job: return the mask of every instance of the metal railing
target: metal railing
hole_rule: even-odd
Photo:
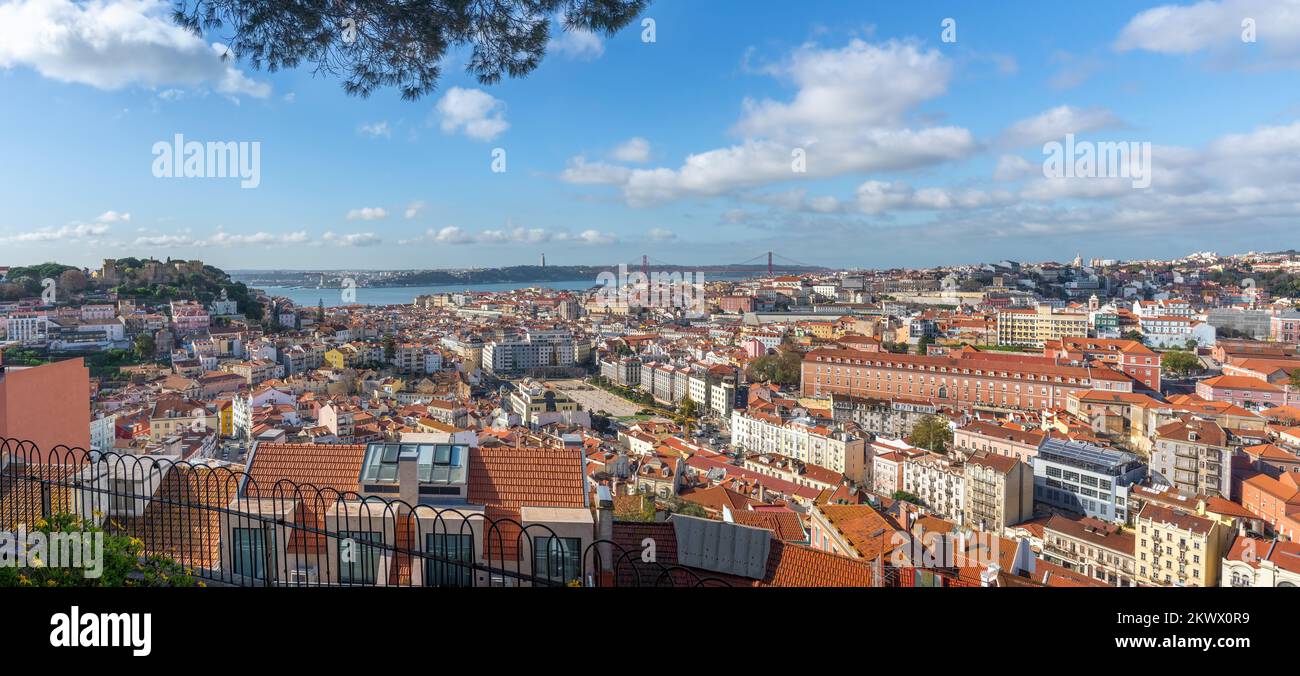
[[[475,505],[430,506],[288,481],[260,482],[241,469],[223,463],[107,453],[60,446],[44,450],[25,440],[0,439],[0,533],[28,529],[59,514],[72,514],[103,529],[104,533],[139,539],[144,556],[169,559],[209,584],[240,586],[345,587],[576,586],[729,586],[727,582],[686,567],[642,561],[640,551],[631,551],[608,539],[597,539],[592,525],[522,523],[511,515]]]

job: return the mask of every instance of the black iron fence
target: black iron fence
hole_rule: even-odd
[[[100,528],[107,535],[129,537],[146,558],[171,562],[205,583],[240,586],[347,587],[358,586],[724,586],[728,583],[685,567],[655,563],[609,539],[598,539],[592,524],[528,524],[496,510],[473,505],[430,506],[281,480],[267,485],[231,464],[99,452],[61,446],[43,450],[24,440],[0,439],[0,531],[10,535],[68,518]]]

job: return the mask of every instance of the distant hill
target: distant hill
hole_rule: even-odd
[[[354,278],[359,286],[380,286],[391,287],[472,284],[553,282],[591,279],[594,285],[597,276],[603,272],[617,272],[619,266],[517,266],[456,270],[362,271],[232,271],[231,277],[251,285],[336,287],[344,277]],[[767,265],[677,266],[653,265],[650,271],[715,274],[730,277],[767,274]],[[793,266],[773,267],[774,272],[800,274],[821,271],[825,268]],[[628,263],[629,272],[639,271],[641,266]]]
[[[160,304],[175,300],[193,300],[206,304],[220,297],[222,293],[238,303],[239,310],[252,319],[261,319],[262,306],[251,298],[247,284],[233,280],[225,271],[198,261],[144,259],[130,257],[117,259],[106,259],[100,270],[87,274],[80,268],[49,261],[39,265],[10,268],[4,284],[0,284],[0,300],[40,296],[44,288],[43,279],[54,279],[58,302],[73,302],[84,295],[109,292],[116,293],[119,298],[136,300],[145,304]]]

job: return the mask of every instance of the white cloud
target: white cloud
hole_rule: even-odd
[[[348,212],[346,216],[347,220],[362,220],[366,221],[386,219],[389,213],[383,208],[379,207],[365,207],[363,208],[353,209]]]
[[[98,216],[95,220],[102,223],[127,222],[131,220],[131,213],[119,212],[112,210],[108,210]]]
[[[849,136],[862,127],[893,127],[901,125],[903,116],[922,102],[945,93],[951,73],[951,65],[937,50],[921,51],[915,44],[897,41],[874,44],[854,39],[842,49],[822,49],[809,44],[797,49],[785,63],[765,69],[767,73],[792,81],[799,89],[792,101],[746,100],[743,105],[745,115],[736,126],[737,131],[748,137],[763,137],[804,142],[829,135]]]
[[[966,129],[943,127],[920,130],[864,130],[853,144],[840,143],[799,147],[766,140],[754,141],[688,156],[681,168],[632,170],[624,187],[625,197],[631,206],[649,206],[690,195],[709,196],[791,180],[832,177],[853,173],[868,173],[911,169],[962,158],[974,148],[974,139]],[[795,171],[797,152],[805,158],[802,172]]]
[[[913,43],[893,41],[875,45],[856,39],[841,49],[824,49],[810,45],[799,48],[784,62],[761,70],[767,74],[792,82],[798,90],[790,101],[745,99],[741,118],[732,129],[745,139],[731,146],[690,154],[680,167],[635,169],[574,158],[560,178],[572,183],[621,185],[627,204],[640,208],[692,196],[714,196],[789,181],[841,176],[847,174],[914,169],[963,158],[978,147],[969,131],[959,127],[907,127],[904,118],[921,103],[945,92],[952,68],[938,50],[922,51]]]
[[[576,234],[563,230],[554,230],[543,228],[508,227],[503,229],[490,229],[477,232],[470,232],[456,226],[447,226],[440,229],[429,229],[421,237],[401,241],[402,245],[424,242],[447,245],[488,244],[520,244],[535,245],[548,243],[609,244],[618,240],[614,235],[593,229],[588,229]]]
[[[1258,44],[1276,54],[1300,54],[1300,3],[1295,0],[1207,0],[1191,5],[1162,5],[1139,13],[1124,26],[1114,45],[1118,51],[1142,50],[1165,54],[1188,54],[1206,50],[1224,50],[1243,47],[1243,19],[1254,19]]]
[[[613,235],[592,229],[588,229],[583,231],[577,235],[576,240],[586,244],[596,245],[611,244],[617,240]]]
[[[269,84],[252,80],[219,55],[227,50],[219,44],[209,45],[170,20],[171,3],[160,0],[108,0],[100,2],[75,3],[70,0],[17,0],[0,5],[0,69],[26,65],[49,79],[85,84],[104,90],[116,90],[131,86],[158,87],[207,87],[223,94],[265,98],[272,92]]]
[[[648,238],[657,242],[671,242],[677,240],[677,235],[673,232],[669,230],[660,228],[651,228],[647,233]]]
[[[1002,146],[1016,148],[1020,147],[1039,146],[1050,141],[1062,141],[1066,134],[1081,134],[1104,129],[1122,126],[1122,122],[1111,111],[1097,107],[1082,109],[1066,105],[1062,105],[1048,110],[1032,117],[1017,121],[1004,130],[998,139]]]
[[[417,200],[409,204],[404,211],[404,218],[407,220],[411,220],[417,217],[427,206],[425,202]]]
[[[83,223],[72,223],[56,228],[42,228],[0,238],[0,242],[13,243],[35,243],[48,242],[79,241],[102,237],[108,233],[110,229],[108,225],[100,223],[87,224]]]
[[[473,237],[458,227],[453,226],[449,226],[436,231],[429,231],[429,237],[434,241],[441,244],[462,244],[471,243],[474,241]]]
[[[483,141],[490,141],[508,129],[509,125],[504,116],[505,103],[482,90],[453,87],[438,101],[435,108],[441,118],[440,127],[446,133],[460,132],[473,139]]]
[[[216,246],[253,246],[260,245],[265,246],[306,243],[308,239],[306,231],[301,231],[279,234],[275,234],[263,231],[246,234],[230,234],[218,228],[218,232],[208,239],[205,244]]]
[[[358,128],[359,133],[370,138],[391,138],[391,131],[388,122],[386,120],[373,123],[363,123]]]
[[[1041,175],[1041,165],[1035,165],[1023,157],[1012,155],[1001,155],[998,160],[993,176],[995,180],[1004,181],[1016,181],[1036,174]]]
[[[560,36],[551,40],[549,48],[567,57],[588,60],[598,58],[604,54],[604,42],[599,36],[588,31],[577,29],[566,29],[561,32]]]
[[[174,235],[148,235],[137,237],[131,245],[136,248],[156,249],[190,247],[201,246],[201,244],[189,235],[178,234]]]
[[[575,184],[618,185],[626,182],[631,173],[629,168],[603,162],[588,162],[582,155],[571,159],[566,168],[561,174],[561,179],[567,182]]]
[[[373,233],[354,233],[339,235],[332,232],[326,232],[322,237],[323,242],[345,247],[365,247],[380,245],[383,241]]]
[[[650,158],[650,144],[646,139],[639,137],[633,137],[613,149],[610,154],[611,159],[619,162],[636,163],[642,163],[647,162]]]

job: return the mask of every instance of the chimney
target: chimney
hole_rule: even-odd
[[[613,539],[614,509],[613,495],[608,485],[599,485],[597,489],[597,505],[596,538],[599,543],[597,549],[602,571],[607,572],[612,572],[614,563],[611,543]]]
[[[398,460],[399,498],[411,506],[415,506],[419,502],[418,451],[414,448],[399,452]]]

